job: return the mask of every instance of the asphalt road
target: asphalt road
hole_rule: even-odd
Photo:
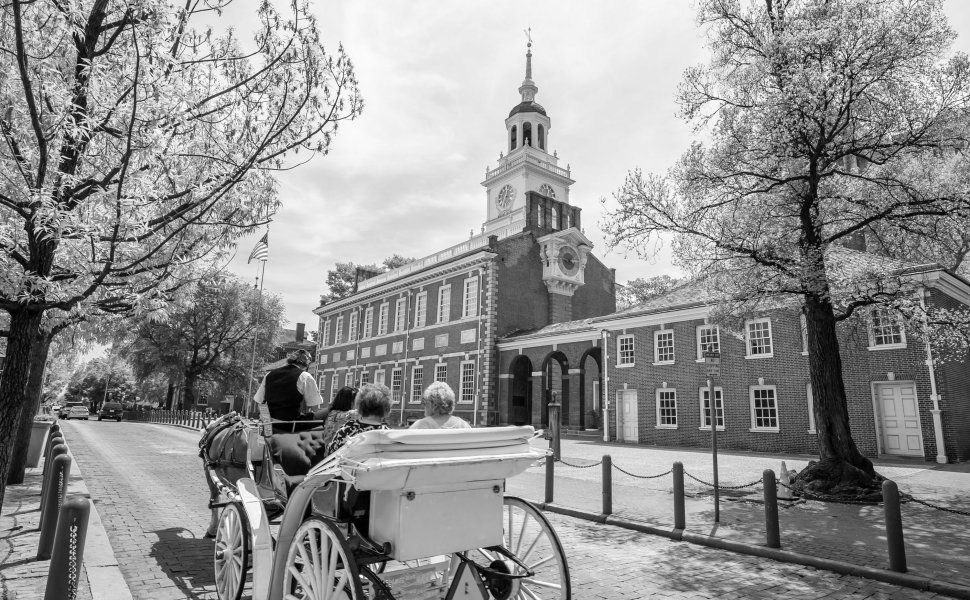
[[[203,537],[208,522],[207,493],[197,446],[199,435],[193,431],[155,424],[62,421],[73,453],[103,521],[123,573],[135,598],[149,600],[215,598],[212,570],[212,541]],[[578,600],[657,598],[880,598],[935,598],[939,596],[863,579],[726,552],[555,515],[549,516],[564,545],[570,566],[574,597]],[[517,493],[530,494],[530,485],[515,487]]]

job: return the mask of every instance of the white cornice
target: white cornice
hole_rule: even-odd
[[[558,344],[562,344],[580,342],[595,342],[600,339],[600,334],[599,330],[592,331],[586,330],[578,332],[565,332],[557,334],[552,333],[543,335],[531,336],[525,336],[511,340],[497,343],[496,345],[499,351],[525,349],[535,347],[548,346],[553,343]]]
[[[921,283],[929,287],[937,289],[965,305],[970,305],[970,283],[959,277],[954,275],[943,269],[935,269],[909,275],[915,278]]]

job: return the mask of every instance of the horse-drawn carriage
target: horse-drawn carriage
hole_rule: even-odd
[[[263,436],[258,424],[232,414],[209,426],[200,444],[211,495],[212,520],[209,533],[215,536],[215,580],[220,600],[239,600],[250,575],[253,600],[347,600],[570,599],[568,564],[558,537],[542,513],[525,500],[504,495],[505,479],[522,472],[547,454],[528,443],[536,435],[533,427],[506,427],[457,430],[381,430],[362,433],[324,459],[320,429]]]

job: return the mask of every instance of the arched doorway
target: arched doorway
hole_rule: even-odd
[[[532,423],[532,362],[527,356],[521,355],[514,359],[510,367],[510,372],[512,379],[510,390],[511,397],[508,406],[507,422],[513,425],[527,425]]]
[[[548,405],[552,400],[554,391],[561,406],[560,413],[560,424],[569,425],[570,394],[569,387],[569,369],[567,356],[560,351],[552,351],[543,359],[541,371],[543,373],[542,380],[542,386],[541,423],[545,426],[549,426],[548,413]]]
[[[602,350],[598,347],[590,347],[581,357],[579,363],[579,403],[580,425],[581,429],[592,428],[600,428],[602,416],[601,406],[602,382]],[[591,412],[595,417],[590,419]]]

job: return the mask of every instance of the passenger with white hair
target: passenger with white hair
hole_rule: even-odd
[[[462,418],[452,415],[455,404],[455,393],[445,382],[435,381],[427,387],[422,398],[424,405],[425,417],[417,421],[410,426],[411,429],[461,429],[470,428],[469,423]]]

